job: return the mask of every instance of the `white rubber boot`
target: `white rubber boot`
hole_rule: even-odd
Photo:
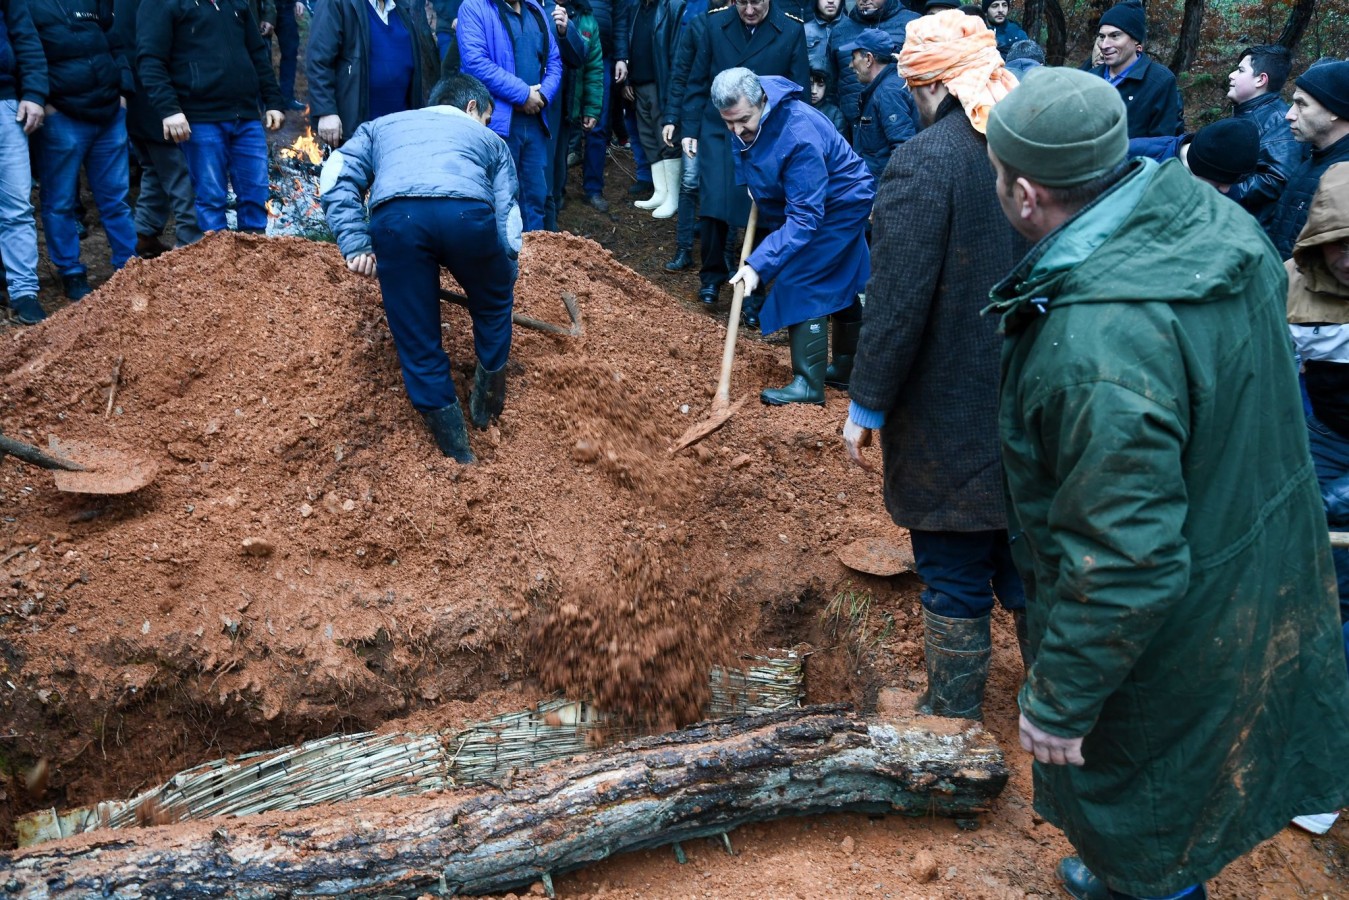
[[[666,192],[665,201],[651,213],[655,219],[665,219],[673,217],[678,211],[680,185],[682,174],[682,158],[677,158],[660,162],[664,172]]]
[[[650,164],[654,192],[653,196],[646,200],[635,201],[633,205],[640,209],[653,210],[666,203],[667,185],[663,175],[663,162],[658,160]]]

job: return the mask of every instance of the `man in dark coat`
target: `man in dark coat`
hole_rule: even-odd
[[[712,84],[711,99],[730,132],[738,180],[746,183],[766,225],[776,228],[758,246],[731,280],[753,292],[761,282],[775,281],[761,314],[764,333],[788,326],[794,379],[785,388],[764,390],[760,400],[769,405],[807,403],[823,405],[827,342],[826,317],[849,307],[865,285],[870,271],[866,232],[874,195],[874,180],[830,120],[809,105],[801,86],[778,76],[759,77],[744,67],[721,72]]]
[[[176,248],[201,240],[202,233],[197,224],[194,192],[183,152],[176,144],[164,137],[161,117],[154,111],[133,64],[134,90],[126,96],[126,126],[130,142],[141,167],[141,178],[134,211],[137,256],[152,258],[170,250],[160,239],[172,213]],[[137,42],[136,29],[137,13],[141,0],[114,0],[113,38],[124,48],[130,62],[134,60]]]
[[[1228,196],[1242,204],[1264,227],[1272,221],[1273,211],[1290,175],[1302,160],[1303,148],[1298,144],[1285,119],[1289,107],[1280,96],[1291,66],[1291,53],[1287,48],[1277,45],[1260,45],[1242,51],[1237,68],[1230,74],[1227,98],[1234,103],[1232,117],[1253,122],[1259,131],[1259,158],[1256,172],[1233,186]]]
[[[861,116],[853,130],[852,143],[874,177],[880,178],[895,148],[915,135],[919,124],[919,115],[911,93],[897,71],[893,56],[895,48],[888,34],[878,29],[867,29],[854,41],[842,48],[852,53],[852,68],[864,88],[861,98]]]
[[[1108,10],[1101,18],[1097,36],[1097,46],[1101,53],[1102,64],[1092,71],[1116,87],[1128,111],[1128,138],[1169,136],[1183,133],[1182,102],[1175,76],[1165,67],[1150,58],[1143,50],[1147,38],[1146,17],[1139,0],[1124,0]]]
[[[951,717],[980,717],[991,650],[990,615],[996,598],[1017,617],[1018,634],[1023,633],[1025,598],[1009,549],[997,428],[999,345],[996,323],[981,315],[991,288],[1015,262],[1017,238],[999,214],[992,170],[980,128],[989,111],[1016,83],[1004,70],[991,32],[981,19],[950,9],[913,22],[899,63],[927,127],[894,151],[879,188],[872,234],[874,273],[867,287],[861,337],[849,387],[851,405],[843,436],[851,459],[869,469],[860,452],[877,428],[881,429],[885,504],[895,523],[910,530],[917,570],[927,586],[922,596],[928,682],[925,711]],[[962,96],[953,95],[949,80],[958,78]]]
[[[332,147],[339,147],[360,124],[383,115],[422,107],[439,71],[439,57],[423,8],[406,2],[373,5],[369,0],[327,0],[315,7],[306,55],[310,115],[319,138]]]
[[[1349,62],[1331,62],[1313,66],[1297,79],[1292,104],[1287,116],[1294,137],[1301,144],[1310,145],[1311,153],[1290,176],[1265,229],[1281,259],[1289,259],[1298,235],[1305,224],[1312,199],[1317,191],[1322,174],[1333,164],[1349,161]]]
[[[1325,513],[1308,445],[1284,315],[1287,277],[1252,217],[1186,173],[1179,162],[1126,161],[1127,114],[1115,91],[1087,73],[1063,67],[1034,70],[991,114],[987,136],[1003,213],[1035,247],[992,292],[1004,335],[999,419],[1014,555],[1025,581],[1032,662],[1018,697],[1021,747],[1034,754],[1035,811],[1062,830],[1079,854],[1059,864],[1066,889],[1076,898],[1205,898],[1203,882],[1303,813],[1340,808],[1349,801],[1349,693]]]
[[[729,230],[746,225],[750,201],[743,185],[736,184],[732,161],[730,134],[710,98],[711,82],[719,72],[738,67],[748,68],[758,75],[783,75],[798,85],[809,84],[809,68],[802,23],[771,5],[771,0],[746,0],[741,4],[710,11],[702,26],[690,31],[690,38],[699,41],[694,50],[683,99],[680,128],[682,148],[686,156],[698,158],[700,217],[702,221],[700,287],[699,296],[704,303],[716,303],[720,286],[730,275],[725,256]]]
[[[852,53],[845,53],[841,48],[852,43],[863,30],[873,28],[883,31],[891,37],[895,47],[903,47],[908,24],[920,17],[897,0],[858,0],[857,4],[833,29],[829,37],[832,73],[835,79],[838,103],[850,128],[855,128],[860,115],[860,98],[863,88],[851,66]]]

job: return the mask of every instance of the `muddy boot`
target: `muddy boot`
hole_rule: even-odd
[[[783,388],[765,390],[760,393],[762,402],[769,405],[783,405],[791,403],[801,403],[824,405],[825,401],[823,379],[828,353],[827,319],[822,317],[807,320],[789,327],[790,352],[794,376],[791,382]]]
[[[498,418],[504,408],[506,389],[506,367],[504,363],[497,371],[489,372],[478,362],[475,372],[475,379],[469,402],[471,420],[474,426],[480,430],[486,430],[491,420]]]
[[[1034,655],[1029,643],[1027,614],[1025,610],[1013,610],[1012,614],[1018,646],[1023,663],[1024,671],[1028,673],[1034,662]]]
[[[824,383],[829,386],[844,390],[848,388],[861,329],[861,305],[854,303],[853,307],[831,316],[833,336],[832,361],[825,371]]]
[[[420,412],[422,417],[442,453],[462,464],[474,463],[476,459],[470,448],[467,431],[460,406],[457,401],[452,405],[437,410]]]
[[[759,315],[767,297],[757,290],[746,295],[743,300],[740,319],[742,326],[751,329],[758,329],[760,325]]]
[[[991,652],[990,616],[974,619],[959,619],[940,616],[924,608],[925,656],[928,681],[927,693],[919,707],[922,713],[951,718],[981,719],[983,702]]]

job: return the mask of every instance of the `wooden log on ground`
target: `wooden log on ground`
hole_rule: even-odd
[[[436,794],[134,830],[102,830],[0,856],[0,896],[30,898],[141,897],[413,897],[423,892],[479,894],[507,890],[623,852],[724,833],[748,822],[840,811],[969,817],[986,810],[1008,781],[1007,767],[995,740],[975,723],[931,718],[888,721],[864,720],[839,707],[814,708],[716,721],[608,749],[522,774],[509,783]]]

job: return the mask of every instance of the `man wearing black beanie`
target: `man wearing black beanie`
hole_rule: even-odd
[[[1306,222],[1307,214],[1323,173],[1333,164],[1349,161],[1349,62],[1333,61],[1315,64],[1296,80],[1293,103],[1286,116],[1295,140],[1311,146],[1311,153],[1290,176],[1276,207],[1267,231],[1281,259],[1289,259],[1298,235]]]
[[[1139,0],[1126,0],[1112,7],[1101,17],[1097,37],[1097,46],[1101,54],[1102,65],[1091,70],[1117,88],[1127,110],[1129,138],[1172,136],[1182,134],[1181,97],[1174,75],[1165,67],[1150,58],[1143,50],[1146,39],[1146,17]]]

